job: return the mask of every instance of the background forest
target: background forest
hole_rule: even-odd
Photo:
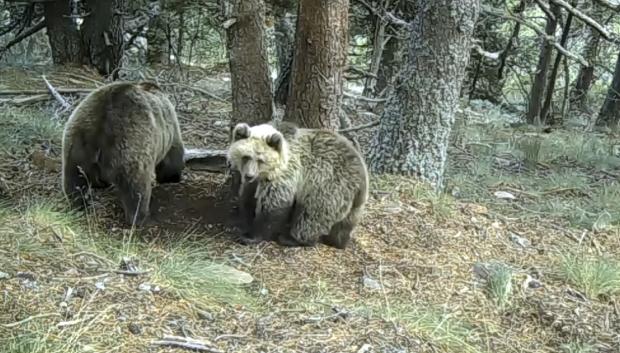
[[[620,149],[617,128],[620,121],[620,1],[607,0],[141,0],[0,0],[0,352],[180,352],[192,349],[208,352],[553,352],[582,353],[620,352]],[[229,179],[222,156],[235,122],[262,123],[274,118],[296,122],[299,126],[337,130],[355,143],[365,156],[371,176],[371,194],[367,211],[350,248],[285,248],[272,243],[244,246],[233,240]],[[120,223],[122,211],[109,191],[96,192],[94,205],[84,212],[69,211],[60,187],[60,156],[63,125],[79,101],[92,90],[114,80],[155,80],[175,102],[190,159],[182,183],[156,186],[151,207],[158,226],[129,229]]]

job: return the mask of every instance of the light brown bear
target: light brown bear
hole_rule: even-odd
[[[148,219],[152,186],[155,180],[160,183],[180,182],[184,163],[184,146],[177,117],[174,106],[159,86],[150,82],[116,82],[99,88],[91,93],[76,107],[65,126],[62,142],[62,175],[63,191],[74,207],[84,206],[90,188],[103,188],[114,184],[128,224],[142,225]]]
[[[361,220],[368,197],[368,172],[363,158],[350,141],[337,133],[326,130],[294,128],[290,125],[264,124],[252,126],[240,122],[233,130],[232,142],[228,150],[228,159],[232,168],[238,170],[241,175],[240,197],[242,217],[245,224],[243,241],[249,243],[265,240],[277,239],[278,243],[285,246],[313,246],[320,242],[339,249],[345,249],[350,241],[353,230]]]

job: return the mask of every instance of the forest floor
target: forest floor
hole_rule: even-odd
[[[368,210],[351,247],[343,251],[321,246],[314,248],[284,248],[272,243],[245,246],[235,243],[226,176],[187,168],[182,183],[156,186],[152,208],[158,224],[147,229],[128,229],[120,224],[121,211],[110,191],[96,191],[94,206],[83,214],[68,211],[60,189],[60,146],[63,124],[69,114],[46,95],[2,96],[4,90],[44,90],[42,72],[56,88],[80,87],[93,89],[100,78],[82,69],[0,69],[0,342],[3,352],[181,352],[187,350],[160,345],[165,335],[191,337],[204,343],[213,352],[543,352],[620,352],[620,184],[620,162],[614,146],[615,136],[559,130],[548,134],[509,126],[510,115],[491,105],[473,104],[461,110],[450,149],[446,194],[436,196],[422,185],[403,177],[373,177]],[[225,148],[230,91],[224,73],[193,73],[194,81],[185,85],[167,85],[177,104],[187,147]],[[366,130],[357,135],[364,150],[373,131]],[[138,275],[122,274],[128,265],[136,265]],[[65,94],[70,104],[75,104],[77,95]],[[368,122],[354,117],[353,126]]]

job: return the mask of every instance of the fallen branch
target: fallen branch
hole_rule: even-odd
[[[28,97],[18,98],[8,99],[4,100],[0,100],[0,103],[6,103],[14,105],[23,105],[40,102],[42,101],[46,101],[50,99],[49,94],[39,94],[41,95],[36,95]]]
[[[195,149],[186,149],[184,155],[184,161],[189,165],[193,166],[193,169],[204,170],[214,172],[225,172],[227,169],[227,151],[223,150]]]
[[[63,106],[64,110],[70,109],[71,105],[67,103],[64,99],[56,90],[46,78],[44,74],[42,77],[44,82],[47,87],[50,94]]]
[[[59,328],[71,326],[87,321],[93,318],[96,315],[89,315],[87,316],[79,319],[67,321],[62,321],[56,324],[57,328]]]
[[[188,85],[176,83],[163,83],[162,86],[173,86],[186,88],[194,91],[200,93],[209,97],[225,103],[229,103],[229,101],[225,100],[225,99],[218,96],[203,89]]]
[[[46,317],[55,316],[61,316],[57,313],[44,313],[42,314],[34,315],[19,321],[12,323],[2,325],[5,327],[10,328],[21,325],[34,319]]]
[[[4,91],[0,91],[0,96],[21,95],[30,95],[45,94],[49,94],[49,90],[6,90]],[[78,94],[89,93],[93,91],[93,89],[81,88],[57,88],[56,91],[63,94]]]
[[[190,338],[176,336],[164,335],[163,340],[153,341],[152,344],[156,345],[171,346],[201,351],[212,353],[222,353],[224,352],[210,344],[206,342]]]

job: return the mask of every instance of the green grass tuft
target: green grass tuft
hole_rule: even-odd
[[[584,292],[586,296],[593,299],[602,296],[610,296],[620,293],[620,264],[615,260],[609,258],[572,254],[562,255],[560,268],[562,277],[580,290]]]
[[[593,353],[597,352],[597,351],[596,347],[590,344],[577,342],[570,342],[572,343],[568,343],[561,345],[562,352],[565,353]]]
[[[512,292],[512,279],[513,273],[510,267],[502,263],[498,263],[490,267],[489,276],[487,280],[487,291],[489,296],[499,308],[503,308],[510,303]]]

